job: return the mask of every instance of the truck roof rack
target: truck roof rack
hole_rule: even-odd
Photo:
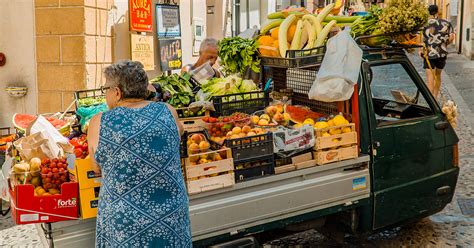
[[[423,45],[418,43],[414,42],[401,43],[394,38],[400,36],[411,36],[411,41],[416,37],[419,30],[409,32],[398,32],[382,34],[360,36],[355,38],[356,43],[365,51],[370,52],[375,51],[402,50],[406,50],[423,47]],[[362,41],[372,38],[376,37],[383,37],[391,41],[387,44],[376,46],[370,46]]]

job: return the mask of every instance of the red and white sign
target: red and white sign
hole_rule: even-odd
[[[152,0],[129,0],[130,25],[130,31],[147,32],[152,32]]]

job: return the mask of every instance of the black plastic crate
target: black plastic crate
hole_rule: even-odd
[[[105,100],[105,95],[103,94],[101,89],[99,88],[100,89],[96,89],[84,90],[76,91],[74,95],[75,97],[76,103],[76,108],[80,107],[79,102],[80,99],[89,98],[104,98]]]
[[[199,134],[203,134],[209,143],[210,145],[210,149],[213,150],[218,150],[222,148],[222,146],[210,140],[207,130],[203,130],[205,131],[198,131],[192,132],[184,131],[184,132],[181,138],[180,151],[180,157],[183,158],[187,158],[188,156],[188,151],[187,146],[188,136],[198,133]]]
[[[256,179],[266,176],[271,175],[275,173],[274,168],[275,168],[274,163],[274,159],[273,154],[269,156],[263,156],[254,158],[254,159],[237,162],[236,163],[234,159],[234,173],[236,182],[241,182],[249,180]]]
[[[273,156],[273,135],[270,131],[270,133],[261,134],[259,135],[228,140],[227,138],[225,141],[225,145],[227,148],[231,148],[234,161],[240,162],[240,161],[252,159],[256,157],[271,155]]]
[[[261,61],[261,65],[265,66],[281,68],[300,68],[311,67],[321,63],[323,59],[326,49],[327,48],[324,46],[314,48],[305,50],[288,50],[287,53],[286,58],[272,57],[260,56]]]
[[[254,92],[232,94],[219,96],[214,96],[212,99],[214,105],[215,111],[211,114],[214,116],[228,116],[236,112],[251,114],[257,111],[265,109],[269,105],[270,101],[269,92],[260,91]]]

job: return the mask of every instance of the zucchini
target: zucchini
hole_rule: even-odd
[[[337,21],[337,23],[352,23],[358,19],[362,17],[360,16],[326,16],[323,21],[325,22],[329,22],[333,20]]]

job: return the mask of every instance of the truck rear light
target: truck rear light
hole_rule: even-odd
[[[459,159],[458,144],[454,144],[456,145],[453,145],[453,166],[455,167],[459,167]]]

